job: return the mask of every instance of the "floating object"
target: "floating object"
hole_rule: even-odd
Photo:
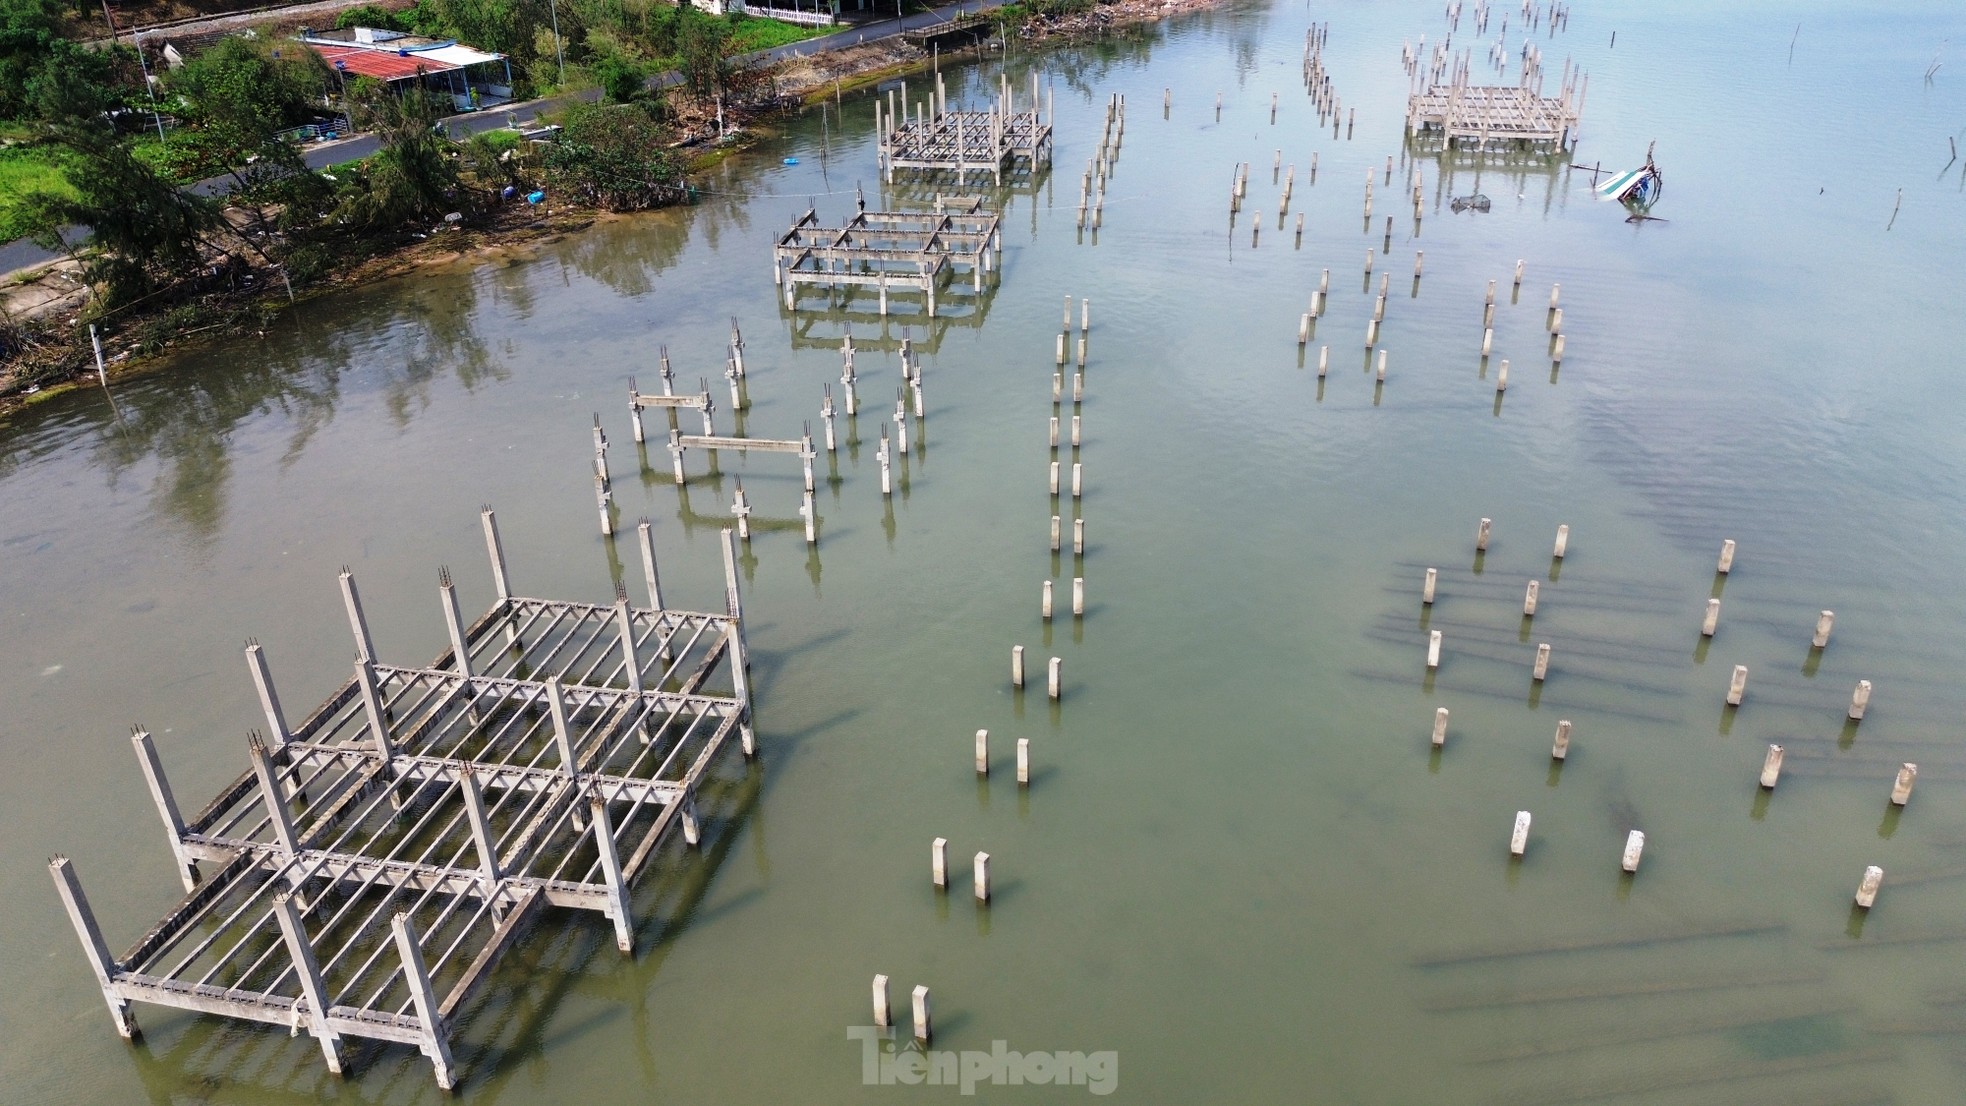
[[[1478,213],[1487,213],[1491,211],[1492,205],[1491,199],[1486,194],[1475,193],[1468,196],[1453,198],[1450,202],[1450,209],[1456,213],[1471,211]]]
[[[799,159],[796,157],[785,157],[782,163],[787,166],[795,166],[799,164]]]
[[[1594,191],[1600,199],[1615,200],[1636,212],[1647,211],[1663,197],[1663,175],[1652,159],[1655,142],[1648,146],[1645,163],[1639,168],[1614,174],[1594,187]]]

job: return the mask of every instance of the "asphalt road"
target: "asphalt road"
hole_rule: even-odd
[[[959,15],[986,11],[1000,6],[1007,0],[965,0],[897,19],[864,24],[821,37],[740,56],[737,60],[742,65],[776,62],[859,45],[950,20]],[[576,100],[592,102],[600,97],[598,88],[564,96],[510,104],[445,118],[444,124],[452,136],[463,136],[504,127],[510,115],[524,123]],[[308,147],[303,158],[308,166],[319,169],[367,157],[379,150],[379,141],[372,135],[356,135],[344,140]],[[0,277],[60,257],[23,238],[0,247]],[[230,192],[233,180],[221,175],[190,186],[196,194],[222,196]],[[680,76],[672,71],[650,79],[652,87],[666,87],[679,82]],[[80,242],[86,228],[72,227],[65,231],[68,241]]]

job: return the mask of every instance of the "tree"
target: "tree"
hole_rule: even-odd
[[[690,91],[701,97],[719,96],[731,72],[725,49],[729,33],[729,24],[716,19],[686,17],[680,26],[677,38],[677,51],[683,77]]]
[[[303,47],[282,47],[231,36],[195,57],[170,77],[169,89],[182,98],[191,134],[184,141],[195,150],[198,176],[239,165],[248,154],[262,151],[281,131],[311,119],[329,81],[329,71],[319,55]]]
[[[681,166],[668,146],[671,136],[641,103],[624,105],[576,105],[565,112],[559,139],[546,154],[546,165],[562,188],[609,211],[629,211],[653,207],[678,200],[683,194]]]
[[[415,91],[396,96],[386,94],[368,106],[381,148],[354,173],[335,212],[342,225],[363,230],[397,229],[413,223],[431,223],[452,212],[474,213],[478,197],[462,185],[452,143],[438,130],[439,112],[435,99]]]
[[[27,202],[37,229],[33,239],[45,248],[68,248],[60,228],[76,225],[91,227],[90,241],[97,249],[84,264],[84,279],[102,289],[106,302],[119,305],[204,270],[206,248],[224,223],[214,200],[184,192],[137,159],[103,126],[77,126],[58,129],[56,139],[73,157],[69,177],[79,195],[72,199],[44,192],[30,195]]]
[[[631,59],[616,54],[603,57],[593,67],[594,75],[609,99],[618,103],[625,103],[644,96],[648,91],[646,75],[642,66]]]
[[[0,117],[54,122],[92,117],[119,105],[123,98],[120,89],[122,63],[134,56],[125,48],[92,50],[62,36],[59,28],[60,12],[53,0],[0,0]]]

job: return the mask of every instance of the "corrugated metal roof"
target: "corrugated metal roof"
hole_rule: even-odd
[[[308,43],[309,48],[321,55],[332,68],[355,75],[373,77],[387,82],[414,78],[419,72],[436,73],[452,71],[461,66],[431,58],[425,54],[400,55],[392,52],[356,47],[337,47]]]
[[[423,57],[462,67],[499,60],[504,56],[496,53],[486,53],[467,46],[454,44],[435,48],[416,51],[416,56]]]

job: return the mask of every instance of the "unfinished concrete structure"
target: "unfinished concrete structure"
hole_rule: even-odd
[[[447,572],[439,595],[452,647],[425,667],[395,667],[377,662],[352,575],[340,579],[357,651],[353,675],[328,701],[290,728],[256,642],[245,649],[267,726],[247,740],[251,768],[189,819],[178,808],[150,734],[137,730],[133,741],[189,895],[124,954],[112,957],[69,860],[55,856],[50,869],[119,1034],[137,1033],[131,1004],[145,1002],[305,1031],[317,1040],[332,1071],[341,1072],[344,1036],[411,1044],[429,1057],[441,1088],[456,1083],[449,1043],[454,1020],[533,916],[546,905],[591,911],[608,918],[622,952],[633,952],[632,890],[665,838],[678,825],[692,846],[700,840],[695,789],[734,733],[748,756],[755,752],[734,541],[725,529],[726,611],[720,614],[664,609],[647,528],[640,531],[649,606],[561,602],[518,597],[509,589],[494,516],[482,514],[498,598],[490,611],[466,627]]]
[[[876,101],[877,162],[885,181],[892,183],[896,169],[928,173],[954,173],[960,187],[971,173],[987,174],[1000,186],[1007,171],[1014,171],[1020,163],[1031,174],[1052,160],[1054,115],[1048,103],[1045,112],[1039,112],[1037,76],[1032,73],[1030,110],[1019,112],[1007,77],[1001,76],[997,98],[986,110],[949,110],[946,85],[938,72],[927,104],[915,104],[911,115],[906,82],[901,82],[897,104],[895,91],[890,91],[884,112],[881,101]]]
[[[1516,85],[1476,85],[1471,82],[1472,52],[1460,57],[1437,56],[1430,67],[1410,59],[1409,68],[1416,76],[1406,111],[1405,129],[1410,143],[1437,143],[1439,148],[1507,151],[1540,150],[1555,154],[1570,150],[1576,142],[1588,78],[1565,61],[1558,96],[1544,96],[1540,52],[1525,55],[1520,79]]]
[[[786,309],[794,311],[800,285],[878,289],[880,316],[888,315],[890,291],[912,290],[922,295],[929,318],[936,316],[938,288],[959,266],[968,268],[973,294],[983,295],[986,275],[999,269],[1001,254],[1000,218],[984,208],[981,196],[938,196],[933,212],[870,212],[859,202],[855,216],[840,228],[822,227],[815,209],[809,208],[774,245],[774,280],[783,291]]]

